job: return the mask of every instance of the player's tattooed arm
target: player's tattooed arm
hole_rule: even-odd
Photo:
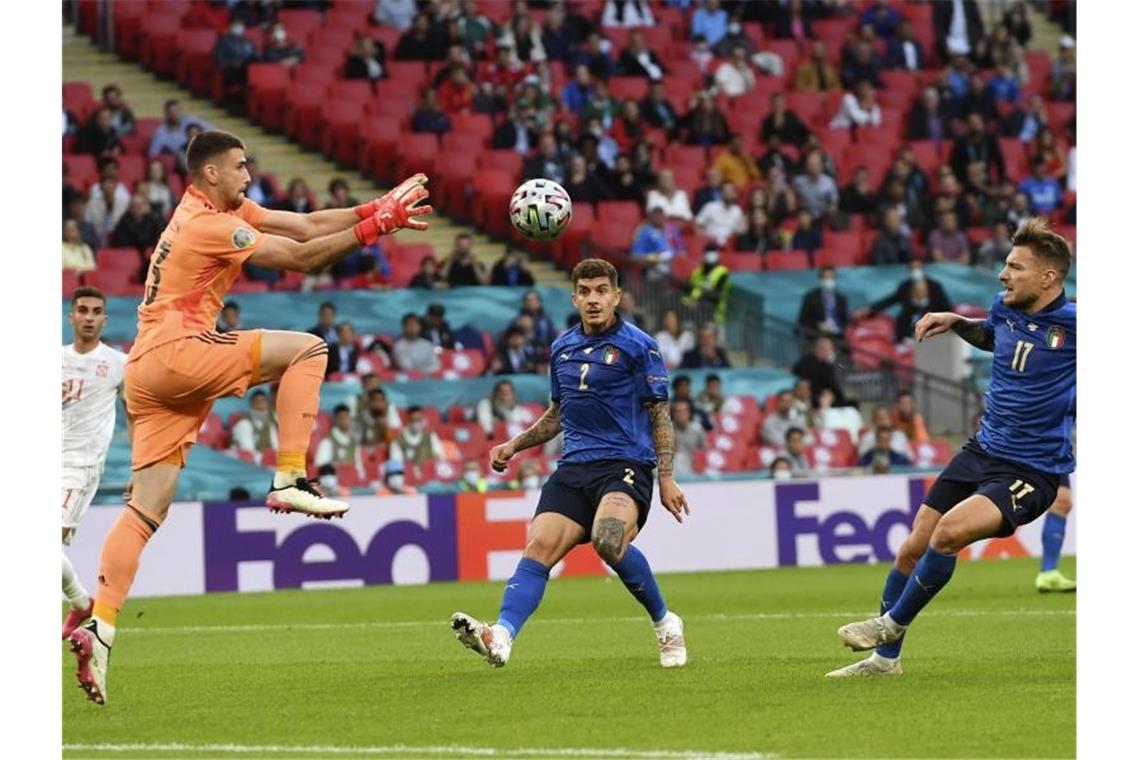
[[[511,442],[512,448],[517,451],[543,444],[552,439],[561,431],[560,408],[559,402],[553,400],[550,405],[539,419],[527,429],[515,437]]]
[[[986,351],[994,351],[994,337],[984,329],[985,319],[973,319],[959,318],[950,328],[964,340],[974,346]]]
[[[655,449],[657,457],[658,479],[672,478],[674,474],[674,456],[675,446],[674,429],[670,414],[668,401],[657,401],[648,406]]]

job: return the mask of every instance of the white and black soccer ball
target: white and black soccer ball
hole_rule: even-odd
[[[547,179],[533,179],[525,182],[516,189],[510,201],[509,214],[512,225],[526,238],[541,241],[548,241],[560,235],[568,226],[572,217],[572,202],[566,190],[557,183]]]

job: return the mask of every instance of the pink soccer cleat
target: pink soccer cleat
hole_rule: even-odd
[[[90,599],[88,604],[85,609],[79,610],[71,609],[65,618],[62,630],[62,639],[67,640],[76,629],[92,616],[94,607],[94,600]]]

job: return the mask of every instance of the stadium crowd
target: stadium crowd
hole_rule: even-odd
[[[730,368],[722,336],[731,272],[817,267],[820,286],[804,294],[798,322],[803,337],[815,342],[793,370],[802,382],[759,407],[752,398],[732,397],[728,415],[714,375],[691,397],[683,374],[675,376],[673,408],[679,452],[678,472],[770,468],[774,477],[804,474],[821,465],[856,465],[879,471],[929,459],[930,440],[909,396],[862,419],[828,371],[847,326],[898,305],[894,338],[903,342],[920,316],[949,304],[944,287],[924,274],[922,262],[951,261],[992,269],[1004,254],[1009,227],[1031,214],[1048,214],[1072,237],[1075,214],[1075,40],[1066,35],[1053,55],[1027,51],[1032,33],[1023,3],[1014,3],[986,30],[977,3],[701,1],[508,2],[381,0],[370,2],[178,2],[186,28],[217,29],[206,64],[217,77],[214,98],[264,124],[259,87],[266,66],[283,68],[298,85],[327,70],[332,82],[364,82],[380,101],[408,105],[400,127],[443,143],[477,133],[481,150],[517,170],[508,182],[543,176],[562,183],[576,202],[575,221],[598,229],[571,229],[559,264],[572,265],[583,251],[601,252],[675,280],[689,304],[705,301],[714,315],[708,325],[676,312],[645,314],[629,299],[624,315],[655,334],[671,369]],[[419,288],[431,292],[464,285],[534,285],[524,251],[508,249],[489,271],[473,254],[471,235],[463,233],[445,255],[426,254],[409,269],[400,252],[382,243],[356,252],[324,274],[301,277],[248,267],[234,294],[301,288],[331,291],[312,331],[330,343],[329,377],[361,377],[362,396],[324,416],[311,453],[327,485],[369,483],[396,493],[437,476],[486,489],[484,442],[509,425],[525,424],[537,410],[514,402],[509,380],[477,404],[449,410],[389,408],[380,381],[397,373],[437,377],[451,352],[478,349],[476,374],[543,374],[558,330],[532,291],[503,333],[477,345],[457,343],[443,307],[425,293],[423,314],[404,314],[399,336],[362,336],[337,312],[335,289]],[[170,100],[161,120],[136,119],[121,88],[107,85],[97,101],[64,89],[63,263],[65,292],[82,281],[119,296],[140,292],[151,250],[185,185],[184,147],[207,123]],[[262,205],[298,211],[357,204],[347,180],[333,179],[320,200],[302,176],[285,183],[253,159],[249,196]],[[272,403],[255,393],[246,414],[226,426],[213,422],[215,445],[261,463],[273,451]],[[856,264],[908,264],[910,275],[889,298],[849,313],[836,268]],[[480,213],[479,177],[465,175],[456,192],[441,181],[447,212],[492,233],[506,233]],[[549,450],[509,477],[525,484],[549,471]],[[244,328],[236,299],[221,313],[219,331]],[[332,20],[359,16],[349,35]],[[299,127],[287,117],[279,127],[296,138]],[[412,166],[389,157],[389,169]]]

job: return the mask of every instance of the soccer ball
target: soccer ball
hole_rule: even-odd
[[[514,193],[510,201],[509,214],[512,225],[525,237],[533,240],[546,241],[555,238],[566,229],[572,219],[572,202],[566,190],[557,183],[547,179],[531,179],[519,186]]]

